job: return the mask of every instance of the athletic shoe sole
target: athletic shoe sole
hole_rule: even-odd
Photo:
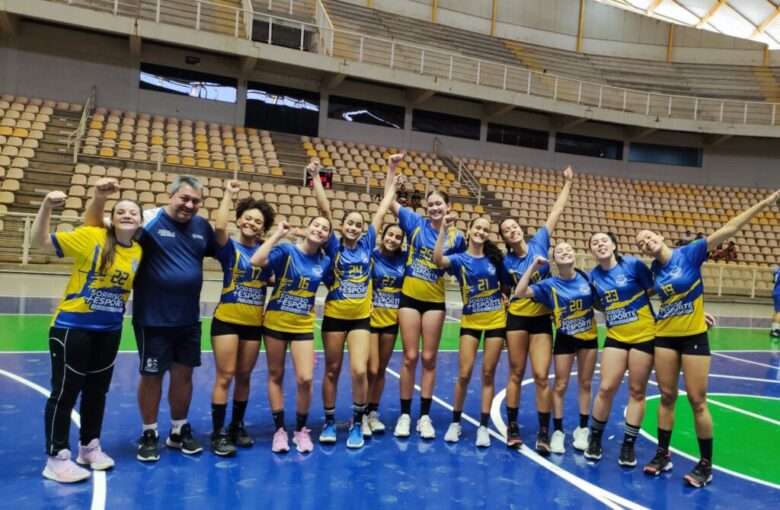
[[[157,455],[153,456],[142,456],[139,454],[137,454],[136,459],[142,462],[146,462],[146,463],[159,461],[160,457],[159,452]]]
[[[165,443],[167,447],[179,450],[184,454],[189,455],[194,455],[202,452],[204,448],[200,447],[195,449],[187,449],[183,447],[183,443],[177,442],[172,441],[170,438],[166,438],[166,443]]]
[[[694,479],[688,475],[684,475],[684,479],[691,487],[698,488],[702,488],[708,484],[711,483],[713,478],[710,474],[707,479],[702,482]]]
[[[515,449],[517,450],[521,449],[523,444],[522,440],[508,440],[506,444],[507,448],[511,449]]]
[[[76,463],[82,466],[88,467],[95,471],[104,471],[112,469],[115,465],[114,461],[101,464],[97,463],[91,464],[85,461],[80,457],[76,458]]]
[[[326,437],[320,436],[318,441],[322,444],[334,444],[338,441],[336,437]]]
[[[670,471],[673,469],[673,464],[674,463],[670,462],[660,470],[647,469],[649,468],[645,467],[644,469],[644,473],[648,475],[656,476],[660,476],[662,473]]]
[[[213,449],[212,448],[212,453],[218,456],[223,457],[231,457],[236,455],[236,451],[235,450],[224,452],[226,451],[220,451]]]
[[[587,453],[589,452],[585,452],[583,456],[587,459],[589,460],[598,461],[602,459],[603,455],[604,454],[597,454],[599,455],[591,454]]]
[[[351,443],[347,442],[346,447],[352,449],[359,449],[364,447],[365,446],[365,442],[363,440],[362,442],[356,443]]]
[[[293,443],[296,447],[296,451],[303,454],[310,453],[313,449],[314,448],[308,449],[302,449],[298,443],[294,438],[292,441]]]
[[[627,467],[635,467],[637,464],[637,460],[631,461],[625,461],[621,459],[618,459],[618,463],[620,466]]]
[[[41,472],[44,477],[50,480],[61,483],[77,483],[82,482],[90,478],[89,472],[88,474],[82,478],[71,480],[63,480],[59,479],[56,475],[46,468]]]

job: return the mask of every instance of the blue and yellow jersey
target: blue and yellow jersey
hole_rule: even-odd
[[[598,265],[593,269],[590,276],[598,299],[602,304],[605,315],[609,337],[625,343],[639,343],[655,338],[655,319],[647,291],[653,288],[653,277],[648,267],[638,258],[626,256],[612,268],[606,271]]]
[[[657,314],[657,335],[661,337],[676,337],[693,335],[705,332],[707,328],[704,317],[703,292],[703,282],[700,269],[707,256],[707,239],[699,239],[687,245],[673,250],[671,258],[664,266],[653,260],[651,270],[655,278],[655,288],[662,304]]]
[[[67,285],[63,299],[56,308],[52,322],[53,327],[83,329],[95,331],[116,331],[122,328],[125,306],[131,292],[136,272],[142,257],[142,249],[139,243],[134,240],[130,246],[116,245],[113,263],[101,273],[99,268],[108,233],[106,228],[84,226],[69,232],[62,232],[51,234],[51,239],[58,257],[70,257],[74,259],[73,271]]]
[[[324,282],[329,289],[325,304],[324,315],[330,318],[355,320],[369,318],[371,311],[370,272],[371,268],[371,256],[376,244],[376,232],[373,225],[369,225],[367,232],[360,237],[353,249],[348,248],[334,234],[330,236],[325,246],[325,251],[332,261],[332,266],[326,277]]]
[[[405,275],[402,291],[405,295],[420,301],[440,303],[445,302],[444,271],[433,263],[433,253],[438,235],[438,230],[433,227],[428,219],[422,217],[406,207],[401,207],[399,213],[399,225],[406,235],[408,242],[408,251]],[[452,228],[448,233],[444,248],[444,256],[465,251],[466,245],[463,234]]]
[[[450,264],[449,272],[457,279],[460,285],[463,308],[461,322],[461,327],[467,329],[488,330],[506,328],[506,313],[501,294],[499,271],[487,256],[474,257],[465,252],[451,255],[448,257]]]
[[[549,232],[545,226],[542,226],[527,244],[527,255],[519,256],[511,252],[504,257],[504,270],[506,285],[510,286],[511,297],[508,309],[510,314],[522,317],[534,317],[546,315],[552,313],[549,308],[528,298],[519,298],[514,295],[514,289],[525,272],[533,262],[536,256],[548,257],[550,246]],[[550,272],[549,266],[545,265],[532,275],[530,283],[537,283],[549,276]]]
[[[530,286],[534,296],[533,299],[553,310],[553,315],[557,332],[583,340],[592,340],[597,338],[597,333],[593,307],[594,299],[591,283],[578,271],[573,279],[567,280],[556,277],[548,278]]]
[[[405,270],[406,253],[402,252],[396,256],[385,257],[379,249],[375,249],[372,256],[372,267],[371,271],[372,287],[372,308],[370,326],[377,328],[384,328],[398,324],[398,311]]]
[[[284,333],[310,333],[314,330],[315,311],[314,306],[317,289],[330,264],[330,258],[326,255],[319,253],[308,255],[304,253],[293,243],[284,243],[274,247],[270,252],[268,266],[275,276],[275,287],[267,306],[263,324],[267,328]]]
[[[780,266],[775,272],[773,278],[774,280],[773,297],[780,297]]]
[[[223,272],[223,286],[220,301],[217,306],[214,313],[215,318],[228,323],[247,326],[261,326],[263,321],[263,310],[265,305],[267,284],[271,274],[270,270],[252,266],[250,259],[260,245],[246,246],[230,238],[223,247],[219,248],[215,256],[222,266]]]

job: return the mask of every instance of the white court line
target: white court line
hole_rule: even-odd
[[[745,363],[764,367],[772,369],[780,369],[780,367],[776,367],[768,364],[745,359],[725,354],[718,352],[711,352],[712,355]]]
[[[713,469],[733,476],[748,481],[775,489],[780,489],[780,484],[776,484],[768,481],[763,480],[731,470],[715,464],[712,464]],[[671,451],[695,463],[699,461],[699,459],[682,451],[670,446]],[[757,398],[773,398],[753,395],[729,393],[714,393],[710,395],[739,396]],[[640,434],[646,439],[657,445],[657,438],[655,438],[643,429],[640,429]],[[646,397],[646,400],[660,399],[660,395],[651,395]],[[654,381],[648,381],[652,384],[657,385]],[[685,394],[681,390],[679,394]]]
[[[524,446],[519,453],[565,480],[608,507],[617,510],[626,508],[632,510],[647,510],[646,508],[603,489],[550,462]],[[441,406],[451,411],[453,408],[450,404],[434,395],[432,399]],[[463,412],[462,419],[478,427],[479,421]],[[507,442],[504,436],[489,429],[490,435],[503,443]],[[401,375],[388,367],[386,371],[393,376],[399,379]],[[415,383],[415,389],[420,393],[421,387]],[[495,423],[495,418],[491,408],[491,417]],[[499,394],[503,401],[503,392]],[[498,394],[493,402],[494,407]],[[532,382],[533,378],[527,381]]]
[[[105,471],[98,470],[92,471],[93,485],[93,493],[90,510],[105,510],[107,487],[106,475]],[[50,391],[43,387],[29,380],[0,368],[0,374],[32,389],[47,398],[50,396]],[[71,419],[80,429],[80,415],[74,410],[71,411]]]
[[[764,421],[777,426],[780,426],[780,421],[739,408],[716,400],[714,400],[708,397],[707,400],[708,402],[720,407],[745,415],[750,417]]]

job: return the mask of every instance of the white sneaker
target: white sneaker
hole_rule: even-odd
[[[565,436],[564,432],[557,430],[552,433],[550,444],[550,450],[552,453],[561,454],[565,453],[565,448],[564,444]]]
[[[410,437],[411,418],[409,414],[404,413],[400,415],[397,421],[394,431],[394,437],[405,438]]]
[[[62,483],[73,483],[85,480],[91,476],[91,472],[79,466],[71,460],[71,452],[66,449],[59,451],[57,455],[48,457],[45,468],[42,473],[43,477]]]
[[[450,443],[454,443],[458,442],[462,432],[461,424],[456,422],[451,422],[444,437],[444,441]]]
[[[587,450],[589,442],[589,429],[586,427],[577,427],[573,432],[573,447],[578,450],[583,451]]]
[[[361,431],[364,438],[370,438],[372,435],[372,431],[369,422],[368,417],[365,413],[362,418],[361,427]]]
[[[416,429],[422,439],[430,440],[435,439],[436,434],[431,418],[427,415],[423,415],[418,419]]]
[[[491,442],[489,430],[486,426],[480,426],[477,431],[476,440],[476,447],[486,448],[490,446]]]
[[[368,423],[373,434],[374,433],[385,433],[385,426],[379,418],[379,413],[376,411],[371,411],[368,416]]]
[[[87,446],[79,445],[79,453],[76,462],[81,465],[87,465],[94,470],[106,470],[112,468],[115,464],[114,460],[102,451],[98,438],[94,438]]]

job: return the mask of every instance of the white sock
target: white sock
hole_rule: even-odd
[[[142,432],[146,432],[148,430],[153,430],[155,433],[156,438],[158,436],[157,429],[157,423],[155,422],[156,423],[147,424],[143,424],[142,427]]]
[[[173,434],[179,434],[182,427],[183,426],[187,423],[187,418],[180,420],[173,420],[171,421],[172,431]]]

